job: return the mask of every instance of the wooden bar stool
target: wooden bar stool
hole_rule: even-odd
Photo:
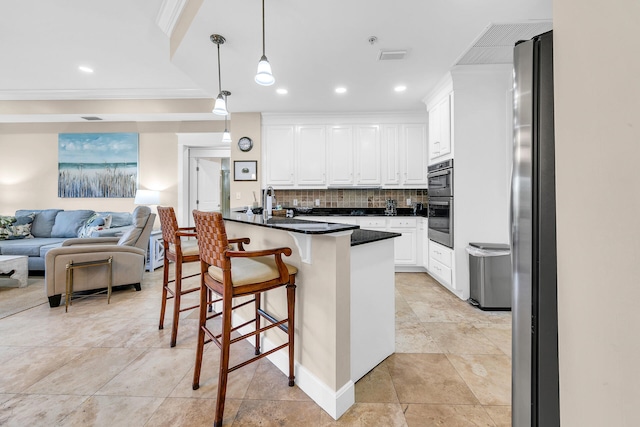
[[[204,344],[211,341],[215,342],[221,350],[216,408],[214,423],[214,427],[222,427],[228,373],[288,346],[289,364],[289,386],[294,386],[294,341],[295,281],[296,267],[283,263],[282,255],[290,256],[292,252],[290,248],[280,248],[245,252],[243,244],[248,244],[250,239],[227,239],[224,221],[221,214],[216,212],[202,212],[197,210],[193,212],[197,231],[201,265],[201,281],[199,330],[193,384],[193,390],[198,389],[201,369]],[[263,310],[260,303],[261,293],[286,285],[287,305],[287,319],[279,320]],[[255,335],[255,357],[229,368],[230,345]],[[288,337],[287,342],[264,353],[260,352],[260,337],[262,333],[275,327],[285,332]],[[255,302],[255,318],[235,327],[232,324],[232,310],[249,304]],[[222,311],[209,316],[206,312],[208,289],[220,296],[215,302],[222,301]],[[207,328],[206,321],[222,315],[222,333],[216,335]],[[232,339],[231,333],[255,323],[255,330]],[[253,295],[253,299],[233,305],[233,298]],[[229,243],[238,243],[238,250],[230,249]],[[261,328],[261,318],[268,320],[268,325]]]
[[[190,310],[198,307],[198,305],[186,307],[181,307],[181,296],[200,290],[195,288],[182,291],[182,280],[200,275],[198,273],[183,277],[182,268],[183,263],[196,262],[200,260],[197,240],[182,240],[183,237],[197,237],[194,227],[178,227],[174,209],[170,207],[157,206],[157,210],[160,218],[164,249],[164,266],[163,279],[162,302],[160,314],[159,329],[163,329],[167,300],[174,299],[172,328],[170,346],[174,348],[176,344],[180,312]],[[169,280],[169,261],[175,262],[174,279]],[[175,283],[174,289],[170,288],[170,283]]]

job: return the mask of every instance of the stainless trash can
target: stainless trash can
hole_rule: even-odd
[[[510,310],[512,289],[511,280],[511,262],[509,245],[490,243],[470,243],[466,250],[469,254],[470,294],[469,302],[484,310]]]

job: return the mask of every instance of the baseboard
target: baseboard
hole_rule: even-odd
[[[348,410],[355,402],[355,385],[353,381],[349,381],[337,391],[333,390],[302,365],[295,361],[294,374],[295,372],[295,384],[316,403],[332,417],[336,420]],[[288,353],[285,348],[266,357],[288,377],[289,372],[288,357]],[[262,351],[266,352],[278,346],[267,338],[263,336],[262,347]],[[247,321],[235,313],[233,315],[233,324],[241,324]],[[250,326],[246,326],[240,329],[241,334],[252,332],[253,328]],[[246,340],[255,345],[254,338],[251,337]]]

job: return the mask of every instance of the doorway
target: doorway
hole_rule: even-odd
[[[228,211],[230,202],[229,175],[229,159],[215,156],[219,153],[209,149],[197,148],[191,148],[189,151],[189,159],[188,212],[192,212],[195,209],[205,211],[212,211],[223,212]],[[189,221],[189,226],[194,226],[192,215],[188,215]]]

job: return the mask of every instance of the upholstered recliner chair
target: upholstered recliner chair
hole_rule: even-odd
[[[69,262],[78,263],[107,259],[112,256],[112,286],[133,285],[138,292],[144,271],[150,234],[152,230],[156,215],[146,206],[138,206],[133,212],[134,227],[130,229],[121,237],[81,238],[76,238],[65,240],[60,247],[49,250],[46,255],[45,262],[45,276],[46,290],[50,306],[55,307],[59,306],[62,294],[66,292],[66,267]],[[73,292],[106,288],[109,280],[107,268],[99,267],[78,269],[74,271]]]

